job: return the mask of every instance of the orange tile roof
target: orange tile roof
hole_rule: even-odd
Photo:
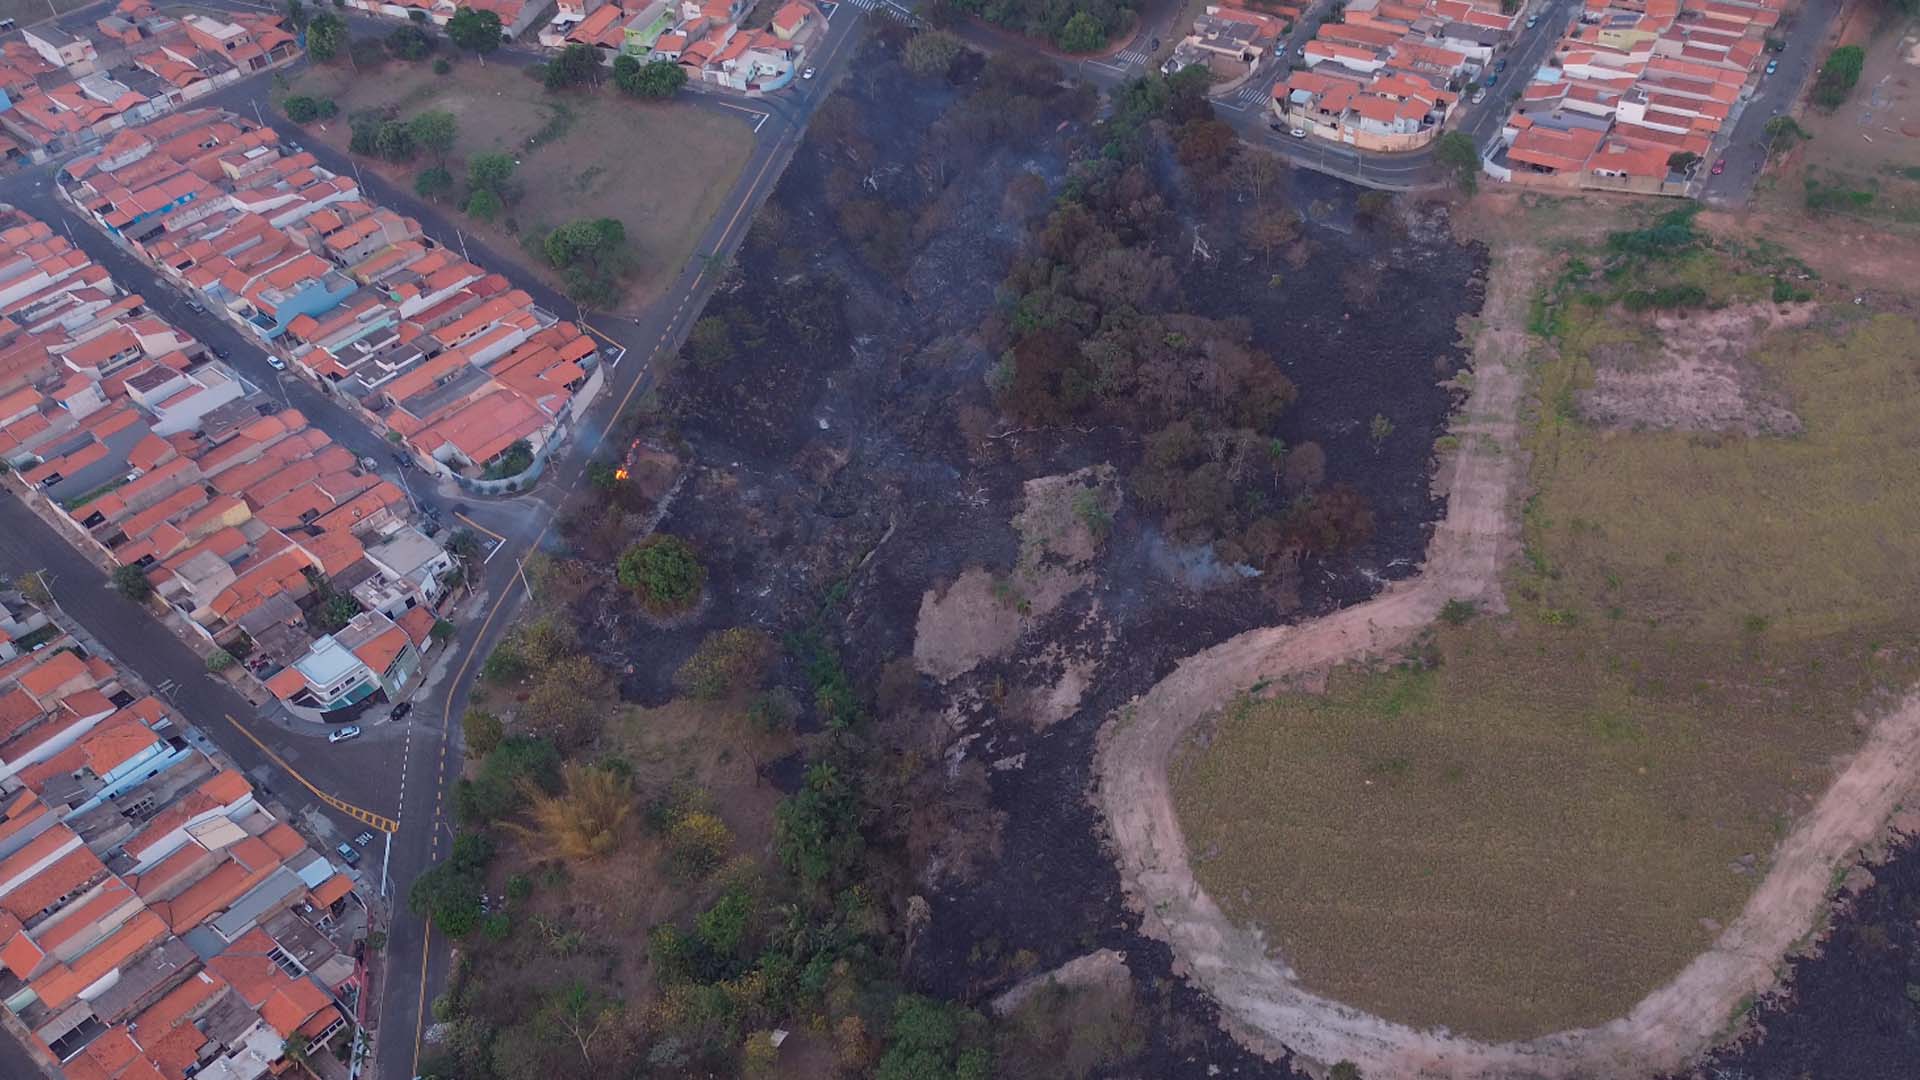
[[[80,743],[88,765],[96,775],[103,777],[161,741],[157,734],[139,722],[130,719],[121,722],[105,724],[82,739]]]
[[[395,624],[354,650],[356,656],[374,672],[383,675],[409,645],[409,637],[403,629]]]
[[[69,651],[62,651],[47,659],[19,679],[19,685],[38,700],[45,702],[51,694],[70,681],[87,676],[87,669],[77,655]]]
[[[354,888],[353,880],[344,873],[337,873],[312,891],[313,903],[323,909],[349,894]]]
[[[67,853],[0,899],[0,908],[23,920],[31,919],[69,893],[105,875],[107,869],[92,852],[83,847]]]
[[[121,928],[70,965],[58,965],[29,984],[48,1008],[59,1009],[76,999],[80,992],[163,938],[167,932],[164,922],[151,911],[142,911]]]

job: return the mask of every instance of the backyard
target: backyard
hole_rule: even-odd
[[[1450,603],[1435,630],[1395,664],[1338,669],[1324,692],[1237,703],[1189,745],[1173,772],[1175,802],[1198,879],[1231,917],[1254,921],[1309,990],[1402,1022],[1486,1038],[1521,1038],[1617,1018],[1714,942],[1767,872],[1776,845],[1832,779],[1835,763],[1915,672],[1915,620],[1898,598],[1913,594],[1920,509],[1898,494],[1920,457],[1900,414],[1920,333],[1909,316],[1820,301],[1836,295],[1778,248],[1707,239],[1684,212],[1615,233],[1605,245],[1561,243],[1568,254],[1526,318],[1553,346],[1534,348],[1521,554],[1505,579],[1506,614]]]
[[[541,239],[555,226],[582,219],[612,218],[622,222],[635,266],[615,310],[635,313],[672,281],[694,254],[698,239],[731,189],[752,148],[752,135],[742,118],[686,103],[643,103],[618,96],[609,84],[595,91],[548,91],[530,75],[503,64],[454,63],[446,75],[436,75],[430,62],[387,61],[375,78],[341,64],[313,66],[295,80],[290,93],[334,101],[339,111],[333,119],[306,125],[315,138],[344,152],[350,139],[349,118],[366,111],[406,119],[430,110],[450,112],[457,122],[457,138],[444,166],[457,181],[465,177],[470,157],[506,151],[519,159],[504,210],[492,224],[461,215],[458,190],[443,197],[449,215],[462,228],[488,239],[493,247],[559,287],[564,283],[539,253]],[[411,188],[417,173],[435,163],[424,153],[408,164],[361,162]]]

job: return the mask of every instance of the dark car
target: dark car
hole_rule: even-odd
[[[223,360],[230,358],[230,350],[221,346],[215,346],[213,351],[216,357]]]
[[[393,459],[398,466],[404,469],[409,469],[414,467],[414,462],[410,455],[401,451],[397,451],[393,453]]]
[[[413,703],[409,702],[402,702],[394,706],[390,713],[390,719],[397,721],[405,718],[413,710]]]

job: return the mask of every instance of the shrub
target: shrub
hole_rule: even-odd
[[[911,73],[924,77],[946,78],[962,49],[960,41],[951,34],[939,30],[915,34],[909,39],[903,51],[903,63]]]
[[[466,755],[471,758],[484,758],[500,745],[505,736],[504,724],[495,714],[481,709],[469,708],[463,714],[461,721]]]
[[[523,654],[506,642],[502,642],[491,652],[481,668],[482,677],[494,682],[512,682],[520,680],[528,674],[530,667]]]
[[[500,199],[492,190],[480,189],[472,192],[468,199],[464,209],[467,215],[483,222],[491,222],[495,220],[503,208]]]
[[[686,83],[688,78],[685,68],[676,63],[660,61],[642,64],[634,58],[623,55],[615,59],[613,66],[613,80],[617,89],[629,96],[647,99],[664,99],[674,97]]]
[[[543,83],[547,89],[560,89],[582,85],[596,81],[600,67],[599,52],[592,46],[576,42],[567,44],[562,50],[545,64],[542,70]]]
[[[452,69],[452,63],[447,59],[443,57],[441,58],[436,58],[432,66],[433,72],[437,75],[444,76],[450,73]]]
[[[208,671],[216,674],[227,670],[233,667],[236,661],[233,655],[223,649],[212,651],[205,659],[205,666]]]
[[[1834,49],[1818,73],[1811,96],[1815,104],[1828,109],[1834,109],[1844,102],[1858,81],[1864,66],[1865,50],[1859,45],[1849,45]]]
[[[706,811],[694,810],[682,814],[669,826],[666,837],[666,871],[674,880],[689,883],[703,880],[720,867],[732,845],[733,839],[730,829],[716,816]]]
[[[689,544],[680,538],[664,533],[657,533],[625,550],[618,563],[617,577],[621,584],[633,591],[643,607],[656,614],[670,614],[688,609],[697,602],[706,581],[706,570]]]
[[[711,701],[757,687],[773,654],[773,642],[760,632],[749,628],[737,627],[707,635],[695,653],[676,671],[675,683],[693,697]]]
[[[1442,606],[1439,615],[1442,621],[1455,626],[1463,625],[1472,619],[1477,613],[1477,605],[1470,601],[1458,599],[1450,599]]]

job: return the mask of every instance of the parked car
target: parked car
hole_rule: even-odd
[[[1490,88],[1496,85],[1499,77],[1497,72],[1488,75],[1483,85],[1486,88]]]
[[[1271,130],[1277,133],[1285,132],[1287,130],[1286,126],[1278,122],[1270,122],[1269,126]]]
[[[1710,170],[1712,175],[1720,175],[1725,171],[1727,163],[1724,157],[1715,161]]]
[[[361,855],[348,843],[342,842],[337,846],[336,851],[349,867],[357,865]]]
[[[286,362],[277,356],[267,355],[267,364],[275,371],[285,371],[287,368]]]
[[[1477,104],[1483,101],[1487,94],[1485,87],[1476,88],[1470,99],[1472,103]]]
[[[230,350],[222,346],[215,346],[213,349],[214,354],[217,358],[225,360],[230,358]]]
[[[337,743],[358,737],[363,733],[359,725],[348,725],[330,733],[328,737],[330,743]]]
[[[1495,72],[1503,72],[1507,69],[1508,61],[1506,58],[1502,58],[1496,62],[1494,68]]]
[[[1534,27],[1538,24],[1540,18],[1540,14],[1534,14],[1529,16],[1525,23],[1526,28],[1530,29]]]
[[[1307,137],[1308,131],[1301,127],[1294,127],[1289,132],[1290,136],[1297,139],[1303,139]]]
[[[390,713],[390,719],[397,721],[405,718],[413,710],[413,702],[402,702],[394,706]]]
[[[400,468],[405,469],[409,469],[414,467],[414,462],[410,455],[402,451],[397,451],[393,453],[393,459]]]
[[[1770,59],[1766,65],[1764,71],[1766,75],[1770,75],[1776,72],[1779,66],[1779,61],[1776,59]]]
[[[814,78],[816,73],[816,69],[812,67],[804,69],[801,76],[803,80],[810,80]]]
[[[364,831],[354,838],[354,843],[359,846],[363,847],[371,843],[374,838],[374,834],[370,831]]]
[[[189,310],[197,314],[206,314],[207,310],[198,300],[189,300],[186,306]]]
[[[359,465],[364,472],[373,473],[378,471],[378,464],[377,460],[369,456],[363,456],[359,458]]]

